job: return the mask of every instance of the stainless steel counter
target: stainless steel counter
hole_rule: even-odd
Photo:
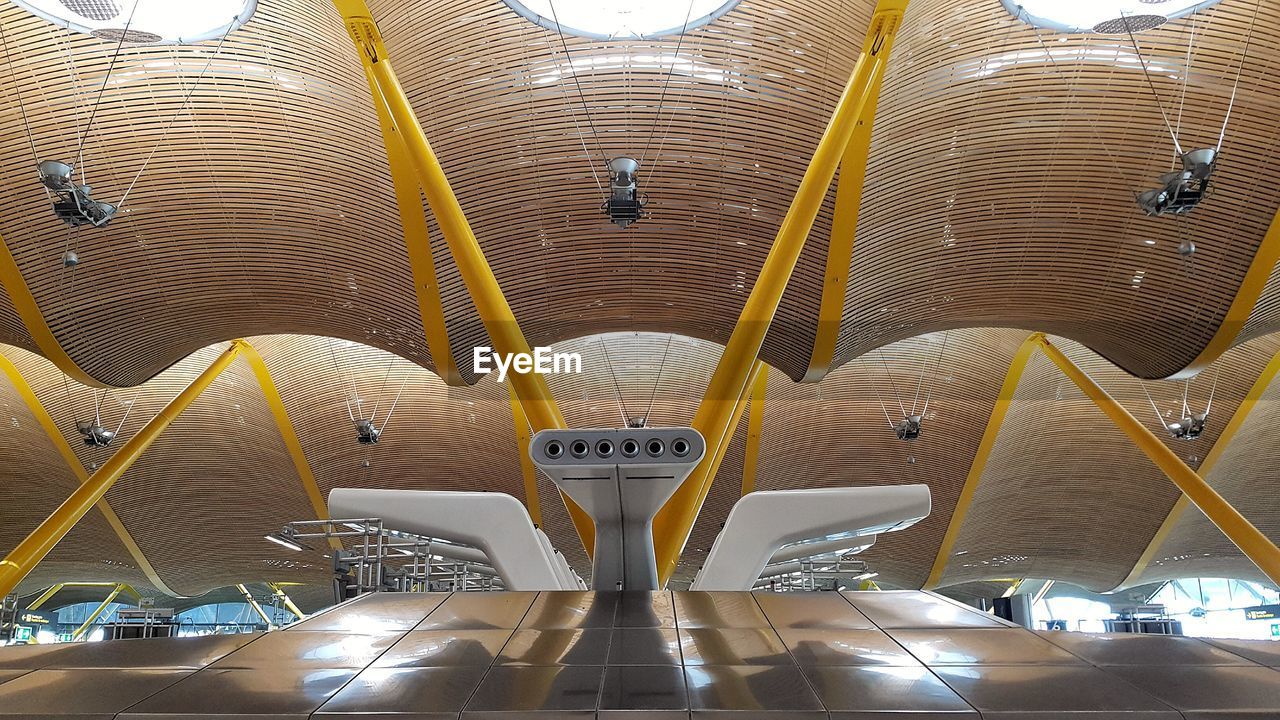
[[[1028,631],[937,595],[921,592],[812,593],[514,593],[369,594],[281,631],[248,635],[0,648],[0,719],[58,720],[304,720],[522,720],[574,718],[609,720],[821,720],[1112,720],[1280,720],[1280,643]]]

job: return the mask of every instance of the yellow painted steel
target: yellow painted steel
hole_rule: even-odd
[[[1038,347],[1041,334],[1032,335],[1019,346],[1010,364],[964,484],[958,497],[950,520],[929,575],[924,584],[924,589],[932,589],[938,586],[951,556],[961,527],[971,506],[973,498],[1005,418],[1010,408],[1013,397],[1030,359]]]
[[[374,100],[374,105],[383,136],[403,230],[405,244],[417,295],[420,314],[432,361],[437,373],[450,386],[466,385],[455,364],[446,325],[439,284],[418,182],[403,141],[397,131],[370,69],[366,67],[365,72]]]
[[[161,434],[241,353],[241,343],[236,341],[203,372],[141,428],[95,472],[84,482],[37,528],[0,562],[0,598],[11,593],[19,583],[103,496]]]
[[[307,616],[296,605],[283,589],[280,584],[274,583],[267,583],[268,587],[280,600],[284,607],[299,620],[305,620]]]
[[[72,640],[79,640],[90,628],[106,609],[119,595],[128,586],[122,583],[115,585],[113,589],[102,602],[72,634]]]
[[[810,162],[713,375],[692,423],[708,441],[708,454],[715,455],[717,440],[726,438],[737,404],[743,399],[765,337],[838,166],[885,63],[884,41],[897,32],[907,0],[880,0],[873,14],[868,35],[871,39],[865,46]],[[674,568],[714,476],[699,477],[697,472],[683,483],[659,514],[654,526],[660,579],[665,582]]]
[[[764,418],[765,399],[767,387],[768,367],[762,364],[755,379],[751,384],[751,390],[749,399],[748,432],[744,457],[741,495],[745,495],[755,490],[759,450]]]
[[[77,479],[82,484],[88,480],[89,476],[82,463],[23,375],[8,358],[0,353],[0,370],[6,375],[21,397],[35,419]],[[156,589],[175,597],[184,597],[165,584],[105,497],[95,503],[98,510],[117,536],[140,570]]]
[[[1216,526],[1274,583],[1280,584],[1280,549],[1213,489],[1204,479],[1188,466],[1165,444],[1050,342],[1043,335],[1039,341],[1040,348],[1084,394],[1148,456],[1185,495]]]
[[[696,517],[696,509],[702,506],[723,459],[749,399],[748,389],[744,388],[734,407],[730,420],[723,437],[706,437],[707,449],[703,459],[682,485],[681,489],[688,487],[697,489],[698,494],[686,504],[676,506],[669,502],[659,511],[654,521],[654,543],[658,559],[659,586],[664,587],[676,568],[682,550],[692,529],[693,521]],[[757,360],[748,379],[748,387],[753,384],[764,367],[763,362]],[[682,510],[694,506],[694,514],[681,534]]]
[[[1276,212],[1270,225],[1222,322],[1208,344],[1188,366],[1170,378],[1182,379],[1194,376],[1209,366],[1233,345],[1251,314],[1280,259],[1280,212]]]
[[[874,74],[870,95],[863,108],[841,161],[828,249],[824,284],[814,342],[808,367],[802,382],[813,383],[820,381],[830,372],[842,319],[851,263],[875,115],[883,79],[883,72]],[[878,42],[881,46],[875,50],[887,58],[897,34],[877,35],[869,32],[864,42],[864,50]]]
[[[138,591],[128,584],[109,582],[96,581],[94,582],[70,582],[58,583],[48,588],[29,604],[26,609],[31,610],[37,610],[63,589],[75,587],[113,587],[121,586],[141,602],[142,596]]]
[[[364,0],[333,0],[343,18],[365,67],[369,72],[401,138],[420,185],[471,298],[497,353],[512,355],[532,352],[466,217],[395,73],[375,22]],[[565,421],[542,374],[531,372],[508,375],[534,431],[566,428]],[[583,510],[562,494],[570,515],[588,553],[594,550],[594,524]]]
[[[1017,593],[1017,592],[1025,581],[1025,579],[1017,579],[1011,583],[1009,587],[1006,589],[1002,595],[1003,598],[1008,598]]]
[[[1220,434],[1210,451],[1200,465],[1197,474],[1203,477],[1207,475],[1230,444],[1243,423],[1280,371],[1280,353],[1276,353],[1264,368]],[[1135,585],[1139,577],[1150,564],[1171,531],[1191,503],[1187,495],[1183,494],[1178,499],[1127,577],[1114,590]]]
[[[523,476],[526,505],[533,523],[537,526],[542,527],[542,518],[539,495],[537,489],[537,472],[529,451],[531,436],[528,420],[520,403],[508,381],[507,385],[517,443],[518,452]]]
[[[239,341],[240,351],[250,367],[263,393],[285,446],[298,473],[300,482],[318,519],[323,520],[329,519],[327,505],[301,446],[300,442],[282,399],[266,365],[259,353],[248,342]],[[337,538],[329,537],[328,542],[332,550],[339,550],[343,548],[341,541]]]
[[[41,353],[66,375],[84,385],[101,388],[113,387],[94,378],[77,365],[73,359],[67,354],[53,334],[17,265],[4,239],[0,236],[0,283],[8,294],[16,311]]]
[[[261,606],[248,590],[244,584],[237,584],[236,588],[240,591],[246,602],[264,622],[269,630],[274,627],[274,623]]]
[[[65,587],[66,583],[58,583],[49,587],[28,605],[27,609],[32,610],[36,610]],[[104,583],[108,585],[114,585],[111,583]]]

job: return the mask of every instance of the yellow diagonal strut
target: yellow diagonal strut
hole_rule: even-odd
[[[1040,348],[1085,395],[1147,455],[1205,516],[1216,526],[1274,583],[1280,584],[1280,549],[1222,497],[1198,474],[1183,462],[1181,458],[1042,335],[1039,340]]]
[[[429,142],[392,67],[380,34],[364,0],[333,0],[343,18],[363,64],[376,84],[375,102],[384,103],[403,143],[420,185],[472,300],[497,353],[511,355],[530,353],[530,348]],[[532,372],[508,375],[534,431],[566,428],[565,421],[542,375]],[[588,553],[594,550],[594,527],[590,518],[582,509],[562,494],[570,515]]]
[[[25,378],[14,364],[0,353],[0,369],[9,379],[38,423],[80,483],[84,483],[90,478],[83,465]],[[156,589],[176,597],[183,597],[165,584],[106,499],[102,498],[95,504],[100,513],[111,527],[140,570]]]
[[[237,341],[218,357],[214,362],[141,428],[95,472],[84,482],[39,526],[0,562],[0,598],[11,593],[21,581],[104,495],[160,435],[235,359],[241,351],[241,344]]]
[[[717,454],[717,442],[728,442],[730,422],[746,390],[763,341],[836,171],[887,59],[886,44],[897,31],[907,0],[880,0],[872,17],[865,44],[830,121],[823,134],[717,366],[692,423],[708,442],[707,462]],[[660,582],[665,584],[674,570],[714,476],[695,470],[658,514],[653,527]]]
[[[767,389],[768,367],[761,365],[755,378],[750,384],[748,432],[743,465],[741,494],[744,496],[755,491],[760,442],[763,429],[765,398]]]
[[[1280,371],[1280,353],[1276,353],[1271,359],[1254,383],[1223,429],[1210,451],[1199,466],[1197,474],[1204,478],[1217,463],[1254,407]],[[1115,589],[1134,585],[1158,552],[1174,526],[1191,504],[1186,494],[1182,494],[1178,499],[1129,574]]]

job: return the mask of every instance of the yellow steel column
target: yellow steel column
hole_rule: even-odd
[[[1200,465],[1197,474],[1203,478],[1216,464],[1229,445],[1243,423],[1266,390],[1280,372],[1280,353],[1276,353],[1256,380],[1216,440],[1213,446]],[[1191,504],[1186,494],[1182,494],[1178,499],[1129,574],[1115,589],[1133,585],[1149,565],[1178,520]]]
[[[1020,345],[1010,364],[963,487],[958,497],[950,520],[929,575],[922,589],[932,589],[937,587],[953,551],[957,536],[971,506],[974,495],[1010,406],[1014,394],[1031,357],[1039,345],[1040,333],[1032,335]]]
[[[1280,549],[1235,509],[1199,475],[1189,467],[1164,443],[1059,350],[1045,338],[1040,337],[1040,348],[1086,396],[1146,454],[1185,495],[1197,507],[1273,582],[1280,583]]]
[[[542,517],[537,486],[537,471],[529,452],[531,437],[528,420],[514,391],[508,382],[507,387],[513,417],[513,421],[517,443],[517,449],[523,477],[526,505],[533,523],[537,526],[542,527]]]
[[[803,382],[819,382],[830,371],[843,314],[846,293],[874,120],[883,79],[883,71],[874,76],[870,95],[863,108],[847,147],[841,160],[826,265],[825,277],[813,349]],[[864,51],[872,43],[879,42],[881,46],[875,50],[886,58],[891,51],[895,34],[873,36],[870,32],[864,42]]]
[[[80,483],[84,483],[89,476],[82,463],[23,375],[8,358],[0,353],[0,369],[9,379],[40,426]],[[106,499],[102,498],[95,505],[113,530],[140,570],[157,589],[175,597],[183,597],[164,583],[137,543]]]
[[[36,610],[65,587],[66,583],[58,583],[49,587],[27,606],[27,610]]]
[[[688,506],[701,507],[710,489],[749,399],[748,391],[744,389],[736,402],[724,436],[706,437],[707,453],[680,488],[694,488],[698,494],[689,500]],[[681,552],[692,530],[693,522],[696,517],[696,509],[687,527],[681,533],[677,524],[682,519],[678,513],[673,511],[670,501],[654,519],[654,543],[658,561],[659,585],[664,587],[678,564]],[[758,360],[753,364],[748,386],[754,383],[760,371],[766,366]]]
[[[760,441],[762,432],[768,373],[768,366],[761,365],[755,380],[750,384],[751,390],[749,400],[750,412],[748,418],[748,432],[744,457],[742,484],[742,496],[755,491]]]
[[[237,584],[236,587],[241,593],[245,600],[264,622],[269,630],[273,628],[274,624],[271,619],[249,591],[244,584]]]
[[[126,584],[120,583],[115,585],[113,589],[102,602],[72,634],[72,640],[79,640],[98,618],[123,590],[129,587]]]
[[[329,516],[326,503],[313,473],[306,458],[295,430],[278,390],[265,363],[258,352],[248,342],[240,341],[240,350],[253,372],[274,419],[283,441],[299,476],[300,481],[318,520],[328,520]],[[332,550],[343,550],[342,542],[337,538],[329,537],[328,542]]]
[[[187,387],[183,390],[137,432],[79,487],[37,528],[0,562],[0,598],[11,593],[18,584],[105,494],[159,436],[220,374],[241,352],[241,343],[236,341]]]
[[[335,6],[343,17],[364,66],[374,80],[381,98],[374,100],[385,104],[418,178],[419,183],[496,352],[513,355],[532,352],[431,146],[392,67],[379,31],[364,0],[334,0]],[[565,421],[543,376],[534,372],[509,374],[512,384],[534,431],[565,428]],[[594,550],[594,524],[583,510],[562,494],[574,524],[589,555]]]
[[[882,42],[897,31],[907,0],[880,0],[872,17],[869,37],[802,180],[718,364],[692,424],[707,438],[709,454],[715,454],[716,441],[725,436],[739,400],[744,396],[763,341],[835,173],[886,59]],[[658,515],[654,527],[660,578],[664,582],[674,567],[709,488],[696,486],[693,477],[685,481]],[[701,479],[702,484],[710,484],[710,476]]]

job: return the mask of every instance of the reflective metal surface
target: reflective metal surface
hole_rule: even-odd
[[[369,593],[291,626],[288,631],[333,631],[367,633],[375,633],[411,630],[449,597],[449,593]]]
[[[606,662],[609,645],[610,630],[606,629],[562,630],[516,630],[497,659],[497,665],[530,665],[543,666],[566,665],[584,665],[603,666]]]
[[[189,675],[191,671],[159,670],[79,669],[75,670],[36,670],[0,685],[0,716],[14,716],[30,719],[74,716],[82,720],[111,720],[118,713]]]
[[[1088,634],[1065,632],[1043,632],[1040,636],[1095,665],[1249,665],[1253,663],[1243,657],[1195,638],[1175,636],[1131,634]]]
[[[195,673],[133,706],[118,717],[122,720],[167,720],[179,718],[216,717],[220,720],[247,720],[251,718],[306,718],[352,679],[357,673],[353,670],[325,669],[301,670],[276,667],[272,669],[206,669]]]
[[[1091,666],[1002,666],[986,665],[930,668],[936,675],[967,702],[981,713],[983,718],[1042,720],[1101,720],[1116,717],[1123,713],[1125,718],[1142,718],[1146,720],[1182,720],[1176,711],[1118,677]]]
[[[899,628],[1012,627],[1016,627],[995,617],[931,593],[910,591],[886,591],[882,592],[847,592],[841,594],[878,626],[885,629]]]
[[[0,648],[0,716],[33,720],[306,720],[529,720],[571,718],[614,720],[730,720],[818,718],[845,720],[1280,720],[1280,645],[1245,641],[1207,641],[1171,636],[1093,636],[1074,633],[1034,633],[930,593],[563,593],[372,594],[338,607],[292,629],[261,634]],[[375,634],[367,628],[399,628]]]
[[[431,720],[456,719],[486,673],[487,667],[441,667],[415,668],[374,668],[364,671],[321,707],[313,717],[317,720],[376,720],[380,718],[394,718],[398,720]]]
[[[883,717],[889,716],[917,720],[978,718],[978,714],[953,691],[926,668],[918,665],[914,667],[812,667],[804,669],[808,679],[832,717],[845,719]]]
[[[888,630],[888,634],[914,656],[928,666],[949,665],[997,664],[1012,665],[1083,665],[1084,661],[1059,647],[1024,630],[1011,628],[990,629],[982,628],[964,628],[941,634],[934,630]]]
[[[512,630],[431,630],[408,632],[394,645],[375,660],[371,667],[386,668],[476,666],[488,668],[512,635]]]

